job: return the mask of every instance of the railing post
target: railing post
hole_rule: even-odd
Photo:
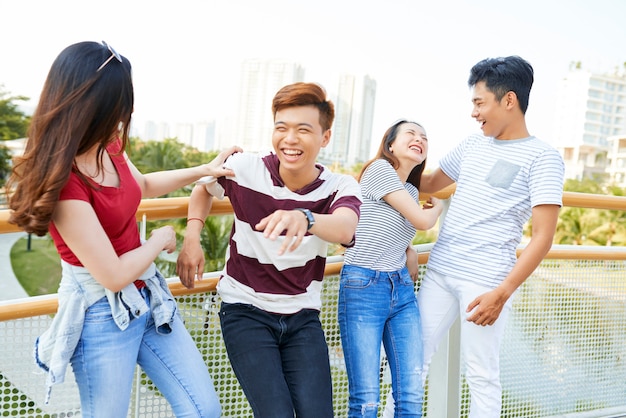
[[[141,369],[138,365],[135,368],[135,383],[134,387],[135,391],[134,410],[131,414],[136,418],[140,418],[140,409],[141,395],[140,391],[141,385]],[[146,214],[144,213],[141,220],[139,230],[140,228],[140,238],[142,242],[146,240],[146,236],[147,218]]]
[[[436,417],[457,418],[460,416],[460,383],[461,379],[460,360],[460,323],[458,318],[451,328],[448,334],[441,342],[437,350],[432,359],[429,370],[428,387],[428,396],[427,417],[438,418]]]
[[[135,376],[136,374],[134,388],[135,394],[134,407],[134,411],[130,413],[135,418],[141,418],[140,412],[141,392],[141,388],[142,384],[141,379],[141,369],[138,365],[135,368]]]
[[[460,384],[461,380],[460,359],[460,320],[457,318],[449,331],[447,336],[441,341],[431,361],[429,369],[428,386],[428,396],[427,417],[435,417],[458,418],[460,415]],[[439,229],[443,225],[450,203],[450,198],[443,200],[444,209],[439,219]]]

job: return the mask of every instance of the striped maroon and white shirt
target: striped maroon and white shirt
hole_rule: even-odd
[[[278,157],[272,153],[264,155],[248,153],[237,153],[230,156],[225,165],[234,171],[235,176],[218,178],[217,183],[205,185],[212,195],[220,197],[222,191],[230,199],[235,217],[226,256],[226,265],[217,289],[224,302],[249,304],[269,312],[283,314],[292,314],[304,309],[321,309],[320,295],[326,259],[328,243],[314,235],[307,233],[299,247],[295,251],[277,255],[282,238],[272,241],[264,237],[262,233],[253,228],[260,220],[277,210],[291,210],[297,208],[309,208],[313,213],[328,214],[340,207],[348,207],[359,215],[361,200],[360,187],[352,176],[333,173],[319,164],[320,174],[318,178],[300,190],[292,191],[287,188],[280,177]]]

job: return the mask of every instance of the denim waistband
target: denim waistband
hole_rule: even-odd
[[[405,265],[401,270],[383,271],[361,267],[356,265],[344,264],[341,271],[345,270],[347,272],[358,272],[364,275],[370,276],[374,278],[385,277],[392,277],[390,278],[399,277],[409,274],[408,269]]]

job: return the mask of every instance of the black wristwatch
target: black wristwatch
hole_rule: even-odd
[[[298,210],[300,211],[306,216],[308,224],[307,229],[308,231],[312,228],[315,223],[315,219],[312,213],[309,209],[301,208],[297,208],[294,210]]]

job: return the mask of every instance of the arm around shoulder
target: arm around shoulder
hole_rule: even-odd
[[[434,193],[454,183],[454,180],[452,179],[439,168],[436,168],[434,171],[427,173],[422,174],[419,190],[421,192],[431,194],[429,193]]]

